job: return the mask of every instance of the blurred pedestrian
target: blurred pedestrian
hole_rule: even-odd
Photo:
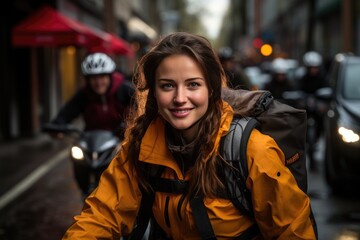
[[[225,72],[227,79],[228,86],[233,89],[244,89],[248,90],[252,89],[251,85],[250,80],[241,67],[241,66],[237,65],[235,60],[234,57],[233,50],[229,47],[224,47],[219,49],[218,54],[219,59]]]
[[[319,89],[328,85],[326,83],[326,79],[322,66],[322,57],[318,52],[314,51],[309,51],[304,54],[303,59],[303,63],[306,69],[305,74],[300,80],[300,89],[308,94],[313,94]]]
[[[139,229],[146,213],[153,218],[153,232],[158,234],[154,239],[199,239],[203,226],[194,220],[194,207],[191,203],[194,196],[203,195],[204,214],[209,217],[216,238],[243,238],[245,233],[255,237],[267,239],[315,239],[314,233],[310,219],[310,201],[307,195],[299,189],[293,176],[284,164],[284,155],[273,139],[255,129],[251,135],[248,145],[248,155],[249,177],[246,182],[253,199],[254,218],[247,216],[234,206],[230,200],[223,197],[226,190],[227,179],[219,173],[219,169],[228,165],[219,154],[220,140],[228,131],[235,111],[220,97],[226,78],[218,59],[208,40],[198,35],[178,32],[165,37],[140,60],[136,75],[138,109],[128,125],[125,140],[118,155],[103,174],[98,187],[86,200],[82,213],[75,217],[75,222],[66,232],[64,239],[117,239],[122,236],[128,239],[142,239],[132,231]],[[155,186],[164,190],[152,193]],[[179,185],[179,181],[187,184]]]
[[[287,75],[289,70],[289,67],[286,59],[280,58],[275,58],[271,63],[271,78],[269,82],[265,85],[265,90],[267,90],[271,92],[275,99],[279,100],[280,101],[284,101],[282,96],[285,91],[290,91],[294,90],[293,86],[289,79]]]
[[[304,106],[307,112],[308,118],[314,121],[315,130],[314,134],[308,134],[308,136],[313,136],[309,148],[309,149],[313,150],[309,152],[310,166],[310,170],[317,170],[317,166],[313,155],[316,148],[316,144],[320,138],[323,133],[324,129],[324,125],[323,120],[326,113],[328,109],[328,103],[318,98],[317,97],[316,91],[327,86],[326,79],[325,75],[323,71],[323,58],[318,52],[314,51],[309,51],[304,54],[303,59],[303,63],[306,70],[304,76],[299,80],[300,86],[300,90],[306,93],[306,100]]]

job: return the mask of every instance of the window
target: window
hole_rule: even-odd
[[[359,99],[360,101],[360,65],[358,64],[351,64],[346,67],[346,68],[343,81],[343,97],[346,99]]]

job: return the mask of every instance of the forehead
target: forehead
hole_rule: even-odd
[[[172,55],[165,58],[161,61],[156,70],[156,77],[159,77],[163,75],[173,75],[182,74],[180,75],[192,74],[203,75],[203,72],[201,67],[199,63],[193,58],[187,55],[183,54],[178,54],[180,55]]]

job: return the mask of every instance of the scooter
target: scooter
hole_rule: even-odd
[[[80,189],[85,197],[91,193],[97,186],[102,172],[106,169],[113,158],[117,153],[120,147],[120,139],[112,133],[114,132],[103,130],[83,131],[73,125],[60,125],[49,123],[43,125],[43,131],[50,133],[61,133],[67,135],[75,136],[75,140],[70,148],[70,159],[73,165],[74,176]]]

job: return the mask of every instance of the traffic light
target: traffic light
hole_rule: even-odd
[[[270,56],[272,54],[273,50],[272,46],[269,44],[263,44],[260,49],[261,54],[264,56]]]
[[[263,40],[260,38],[255,38],[254,40],[253,38],[252,44],[255,48],[260,49],[263,44]]]

